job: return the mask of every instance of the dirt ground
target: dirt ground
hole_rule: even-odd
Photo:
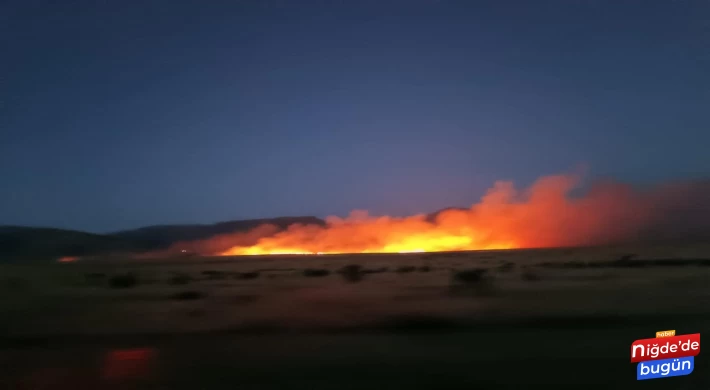
[[[703,333],[710,328],[710,311],[705,303],[710,296],[710,245],[622,247],[423,254],[157,259],[153,260],[95,259],[65,264],[0,266],[0,383],[7,388],[207,388],[324,388],[523,388],[540,384],[561,388],[710,388],[710,361],[698,355],[694,372],[688,376],[636,382],[634,365],[629,362],[629,345],[636,339],[653,337],[658,330],[675,329],[679,333]],[[342,271],[346,265],[359,265],[359,270]]]

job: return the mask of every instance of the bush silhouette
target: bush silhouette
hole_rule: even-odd
[[[408,273],[412,272],[416,270],[416,267],[412,266],[401,266],[396,269],[397,274],[398,273]]]
[[[201,292],[197,291],[185,291],[178,293],[173,296],[173,299],[178,300],[194,300],[204,298],[205,296],[206,295]]]
[[[474,284],[480,282],[483,278],[486,273],[487,273],[487,269],[481,268],[474,269],[470,269],[453,272],[452,279],[455,282],[463,284]]]
[[[213,280],[221,280],[226,278],[227,276],[224,272],[216,270],[207,270],[202,272],[202,274],[206,276],[208,279]]]
[[[451,282],[450,291],[455,294],[459,294],[479,296],[490,296],[494,294],[495,290],[491,279],[486,277],[488,270],[484,268],[476,268],[458,271],[454,271],[451,276]]]
[[[258,271],[253,271],[249,272],[245,272],[237,273],[235,276],[236,279],[245,280],[250,280],[259,278],[260,274]]]
[[[625,262],[629,261],[635,257],[637,256],[634,254],[626,254],[621,256],[616,260],[619,262]]]
[[[109,286],[112,288],[128,288],[136,286],[138,283],[138,279],[135,274],[131,273],[127,273],[125,274],[121,274],[112,276],[109,281]]]
[[[359,265],[348,265],[340,269],[340,272],[344,279],[349,282],[355,282],[359,281],[363,279],[364,272],[362,272],[362,267]]]
[[[326,269],[309,269],[311,268],[303,270],[303,276],[308,277],[321,277],[326,276],[330,274],[330,271]]]

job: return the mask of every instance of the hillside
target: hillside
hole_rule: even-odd
[[[108,235],[101,235],[78,231],[50,228],[3,226],[0,230],[0,261],[9,262],[16,261],[39,260],[55,259],[62,256],[75,256],[98,255],[112,253],[139,251],[148,249],[149,245],[139,242],[135,242]]]
[[[152,226],[106,234],[97,234],[79,231],[53,228],[13,226],[0,226],[0,262],[17,262],[54,260],[64,256],[96,256],[112,254],[140,253],[164,249],[177,242],[194,241],[224,234],[244,232],[264,224],[271,224],[281,230],[294,223],[309,224],[325,224],[322,220],[315,217],[282,217],[280,218],[226,221],[213,224],[169,225]]]
[[[280,229],[284,229],[288,226],[294,223],[323,225],[324,221],[315,217],[309,216],[304,217],[282,217],[266,219],[236,220],[209,224],[169,225],[159,225],[144,227],[136,229],[117,232],[110,234],[114,237],[131,240],[149,241],[157,248],[166,247],[177,242],[201,240],[218,235],[239,232],[247,231],[263,224],[269,224],[277,226]]]

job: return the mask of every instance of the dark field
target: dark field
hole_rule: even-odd
[[[703,333],[710,328],[710,312],[706,303],[710,294],[710,246],[681,246],[499,251],[430,254],[208,258],[160,260],[88,261],[66,264],[0,266],[0,383],[6,388],[218,389],[479,388],[527,388],[536,384],[560,388],[635,388],[710,389],[710,362],[700,352],[694,372],[688,376],[636,382],[634,365],[628,361],[631,341],[654,337],[657,330],[675,329],[679,333]]]

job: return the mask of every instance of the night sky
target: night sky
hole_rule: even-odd
[[[211,222],[292,215],[346,215],[351,209],[367,209],[376,214],[404,215],[475,203],[497,179],[513,180],[523,187],[541,175],[565,172],[586,163],[590,177],[610,177],[637,184],[710,176],[710,1],[585,0],[533,1],[358,0],[308,1],[30,1],[0,2],[0,224],[48,226],[103,232],[155,224]]]

